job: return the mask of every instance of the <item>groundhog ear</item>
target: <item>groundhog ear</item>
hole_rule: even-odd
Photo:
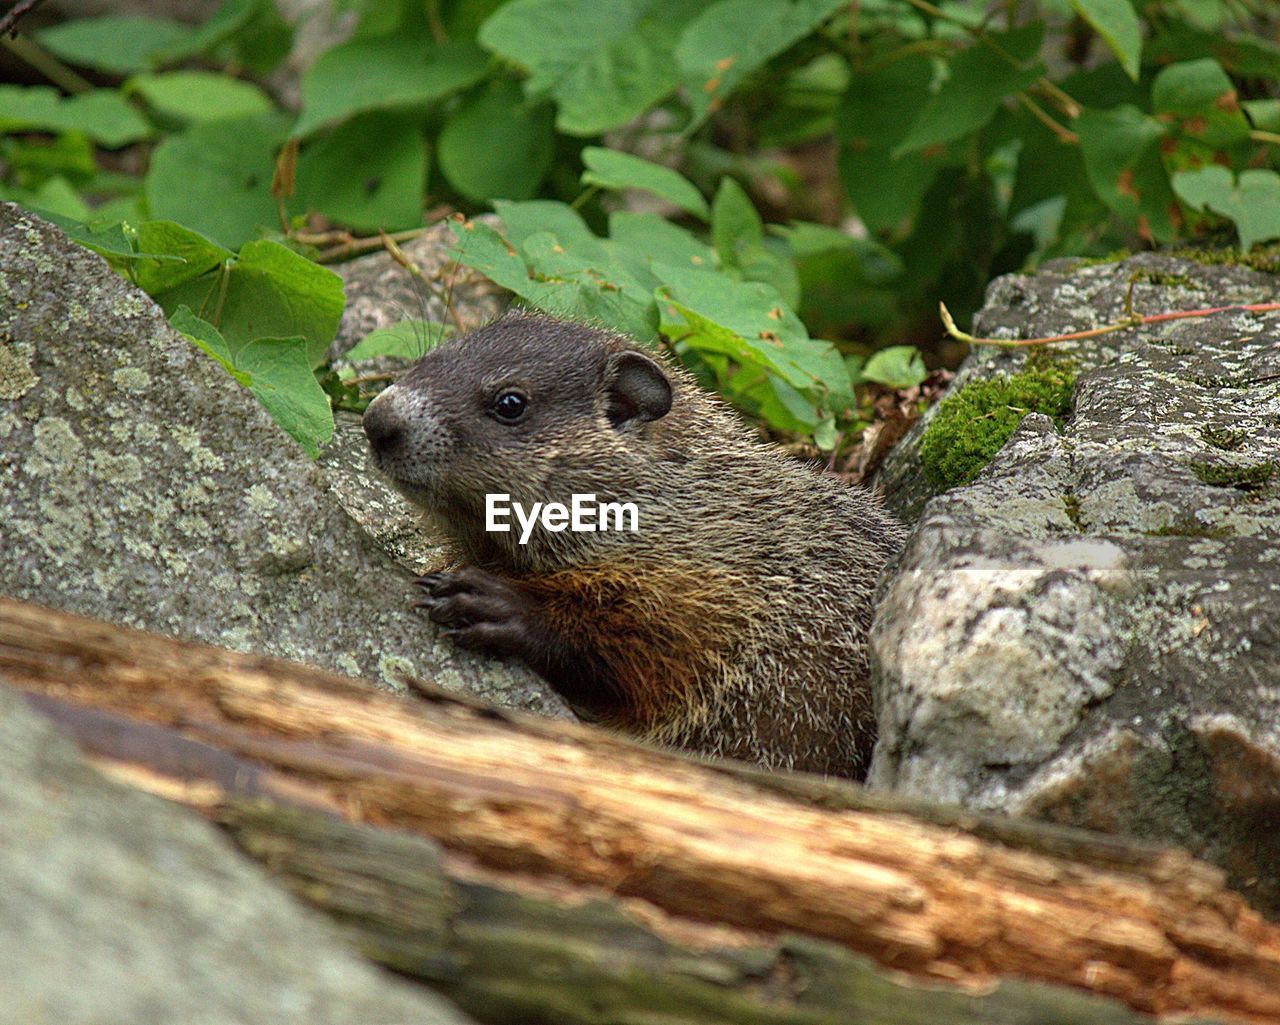
[[[607,366],[604,383],[606,394],[606,412],[614,427],[621,427],[630,423],[657,420],[668,413],[672,404],[672,385],[662,367],[654,360],[638,352],[624,351],[610,356]]]

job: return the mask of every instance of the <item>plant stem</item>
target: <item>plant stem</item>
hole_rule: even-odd
[[[1097,328],[1058,335],[1026,339],[1003,339],[976,337],[959,330],[945,303],[940,303],[940,315],[949,336],[972,345],[991,345],[1010,348],[1034,346],[1094,337],[1139,326],[1181,319],[1199,318],[1226,312],[1280,312],[1280,302],[1269,303],[1231,305],[1187,311],[1179,311],[1148,315],[1132,315],[1117,323]]]
[[[1017,97],[1023,105],[1063,143],[1073,145],[1078,145],[1080,140],[1078,135],[1055,120],[1037,104],[1024,92],[1020,92]]]
[[[21,60],[43,75],[51,82],[64,91],[73,95],[88,92],[94,88],[93,84],[26,37],[11,38],[0,36],[0,44]]]

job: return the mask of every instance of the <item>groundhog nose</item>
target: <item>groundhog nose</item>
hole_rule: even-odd
[[[367,407],[362,420],[363,428],[374,452],[380,456],[390,456],[403,446],[407,431],[405,422],[395,411],[393,406],[385,398],[385,393]]]

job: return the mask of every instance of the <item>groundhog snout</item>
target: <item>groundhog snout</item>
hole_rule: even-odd
[[[408,425],[391,400],[391,393],[395,388],[390,388],[377,397],[367,408],[362,419],[363,428],[376,457],[383,460],[394,456],[404,448],[408,432]]]

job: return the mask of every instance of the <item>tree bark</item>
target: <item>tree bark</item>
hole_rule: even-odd
[[[1280,1023],[1280,932],[1223,885],[1222,874],[1182,853],[1050,826],[986,818],[867,793],[849,784],[701,762],[642,747],[602,731],[507,712],[426,688],[410,699],[303,666],[178,641],[0,599],[0,678],[70,730],[95,762],[118,777],[203,810],[303,896],[345,923],[371,957],[431,982],[485,1021],[946,1022],[1128,1022],[1141,1013]]]

